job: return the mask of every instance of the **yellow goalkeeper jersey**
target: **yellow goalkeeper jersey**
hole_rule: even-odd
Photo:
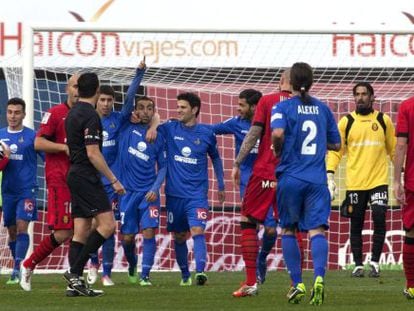
[[[327,170],[335,172],[343,155],[346,154],[346,190],[369,190],[381,185],[388,185],[389,158],[393,161],[396,141],[394,125],[388,115],[375,111],[368,115],[359,115],[353,111],[350,116],[345,116],[340,119],[338,126],[341,137],[341,150],[337,152],[333,151],[328,151],[327,162]],[[346,125],[351,122],[349,126]]]

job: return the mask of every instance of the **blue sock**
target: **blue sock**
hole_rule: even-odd
[[[296,286],[298,283],[302,283],[301,262],[301,256],[299,247],[295,235],[282,235],[282,248],[284,260],[289,274],[293,283],[293,286]]]
[[[148,277],[149,277],[150,271],[154,263],[154,259],[156,250],[156,242],[155,237],[153,238],[147,239],[143,238],[143,249],[142,268],[141,277],[142,279]]]
[[[137,265],[137,256],[135,250],[135,241],[134,241],[131,243],[127,243],[124,241],[122,241],[122,245],[124,250],[124,253],[128,263],[129,263],[129,269],[128,267],[129,273],[129,275],[133,276],[136,267]]]
[[[103,267],[103,276],[111,276],[111,272],[112,270],[114,257],[115,239],[114,235],[111,235],[104,243],[102,247]]]
[[[268,255],[272,249],[275,244],[277,237],[277,233],[274,235],[269,235],[263,234],[262,243],[258,258],[262,261],[266,261],[266,259]]]
[[[20,265],[21,261],[25,258],[29,245],[30,239],[28,234],[26,233],[19,233],[16,238],[15,255],[14,271],[12,272],[19,272],[20,270]]]
[[[184,243],[178,243],[175,239],[174,246],[175,246],[176,260],[180,268],[182,274],[182,278],[187,280],[190,276],[189,268],[188,263],[188,252],[187,243],[185,240]]]
[[[194,246],[194,254],[196,266],[196,273],[204,272],[206,264],[207,256],[207,248],[206,244],[205,235],[203,234],[198,234],[200,235],[193,236]]]
[[[325,275],[327,263],[328,255],[328,244],[327,240],[325,236],[321,234],[316,234],[318,235],[313,236],[310,241],[311,243],[311,252],[313,261],[314,271],[314,279],[318,276],[324,277]]]
[[[96,253],[91,253],[90,256],[90,260],[92,265],[97,266],[99,266],[99,259],[98,252],[94,252]]]
[[[16,241],[12,241],[8,243],[9,248],[11,252],[11,254],[14,260],[16,257]]]

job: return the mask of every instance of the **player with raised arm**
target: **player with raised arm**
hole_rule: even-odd
[[[23,120],[25,116],[26,103],[20,98],[10,98],[7,103],[7,127],[0,129],[0,139],[3,152],[0,164],[0,168],[3,172],[1,187],[3,210],[3,214],[4,226],[7,227],[9,246],[14,262],[13,270],[10,278],[6,284],[11,285],[18,284],[20,279],[20,269],[21,261],[25,258],[29,245],[28,227],[30,222],[37,219],[36,195],[38,187],[37,182],[37,154],[34,148],[34,142],[36,133],[31,129],[23,126]]]
[[[67,173],[69,168],[68,148],[66,144],[66,132],[64,126],[64,121],[69,111],[77,101],[78,96],[77,82],[79,75],[75,74],[69,78],[66,88],[67,100],[63,103],[54,106],[47,111],[43,117],[35,139],[35,150],[45,152],[45,175],[47,190],[47,222],[48,226],[51,231],[50,235],[45,236],[29,257],[21,264],[21,275],[20,286],[26,291],[31,291],[31,277],[36,266],[46,258],[57,248],[73,236],[73,226],[70,208],[70,192],[66,182]],[[68,287],[66,294],[70,296],[76,295],[76,293]]]
[[[118,171],[115,164],[118,150],[118,140],[120,127],[128,122],[134,107],[134,102],[135,96],[138,90],[146,69],[145,56],[136,70],[136,73],[127,91],[124,103],[121,112],[113,111],[115,97],[115,93],[112,87],[105,85],[100,86],[100,95],[96,106],[96,110],[100,116],[103,128],[103,134],[102,153],[110,169],[117,175]],[[113,286],[114,284],[111,278],[111,274],[113,265],[115,242],[115,238],[114,235],[107,239],[103,245],[102,250],[103,265],[102,282],[103,286]],[[118,196],[114,191],[109,180],[104,176],[102,176],[102,181],[115,214],[115,219],[119,221]],[[91,254],[91,264],[88,270],[87,281],[90,284],[94,284],[98,276],[99,260],[98,253]]]
[[[402,250],[403,256],[403,264],[406,281],[406,286],[403,292],[407,299],[414,300],[414,138],[414,96],[400,103],[397,119],[396,133],[397,139],[394,162],[394,195],[398,202],[402,207],[402,221],[405,232],[405,236]],[[402,173],[404,171],[404,178],[402,178]],[[403,168],[405,162],[405,169]]]
[[[309,91],[313,83],[313,70],[307,63],[295,63],[291,69],[290,77],[294,97],[275,105],[272,111],[271,121],[273,150],[280,161],[276,170],[276,174],[278,182],[277,191],[277,198],[280,223],[282,230],[282,249],[285,263],[292,282],[292,286],[287,295],[288,301],[292,303],[299,303],[305,295],[306,291],[305,286],[302,281],[301,257],[295,234],[297,230],[309,232],[314,273],[314,283],[311,295],[310,305],[322,305],[324,298],[324,280],[328,257],[328,242],[325,236],[330,212],[330,196],[327,184],[325,158],[327,150],[339,150],[341,145],[341,138],[333,114],[326,104],[309,95]]]
[[[166,139],[167,165],[166,186],[167,230],[174,233],[174,241],[176,260],[182,273],[181,286],[190,286],[192,282],[188,262],[188,250],[186,241],[190,232],[194,243],[194,256],[196,264],[195,280],[197,285],[204,285],[208,279],[204,271],[206,266],[207,256],[206,242],[204,232],[209,215],[208,196],[208,164],[207,155],[211,158],[218,183],[218,194],[219,200],[222,204],[225,198],[224,187],[224,176],[222,163],[220,158],[214,133],[205,125],[197,123],[197,118],[200,112],[201,100],[195,93],[182,93],[177,96],[177,106],[178,120],[172,120],[159,126],[159,130]]]
[[[246,273],[246,279],[242,286],[232,294],[235,297],[243,297],[256,295],[258,291],[257,287],[256,262],[258,255],[258,248],[257,225],[265,220],[271,208],[275,209],[276,197],[275,195],[276,179],[274,171],[277,164],[277,161],[271,149],[271,137],[270,120],[271,110],[274,104],[290,97],[291,89],[289,74],[289,69],[282,73],[279,83],[280,92],[267,95],[261,97],[254,114],[253,123],[244,140],[233,166],[232,177],[234,184],[239,184],[240,177],[241,165],[250,152],[254,147],[260,138],[257,158],[254,164],[252,174],[250,177],[242,204],[240,226],[241,224],[241,246],[243,259],[245,263]]]
[[[128,122],[121,128],[119,141],[118,162],[120,177],[127,193],[120,201],[122,244],[126,258],[129,264],[128,275],[129,282],[133,284],[137,282],[136,268],[137,264],[137,259],[135,237],[138,232],[142,231],[143,239],[142,254],[142,269],[139,282],[140,286],[151,286],[150,271],[153,265],[156,249],[155,231],[159,227],[160,199],[159,191],[166,174],[165,144],[163,136],[159,133],[153,143],[149,143],[146,138],[148,129],[155,113],[155,104],[151,98],[143,96],[137,98],[134,112],[141,123],[134,123]]]
[[[79,100],[69,113],[65,121],[65,127],[67,135],[67,143],[70,153],[70,167],[67,180],[71,195],[72,215],[74,222],[74,233],[72,243],[78,246],[70,248],[69,257],[73,258],[70,269],[64,274],[64,278],[70,287],[76,291],[79,295],[92,297],[102,295],[102,291],[95,291],[87,287],[83,279],[83,273],[84,267],[89,258],[90,254],[96,252],[106,239],[114,233],[116,225],[112,209],[101,179],[101,173],[110,180],[115,192],[121,195],[125,193],[123,186],[107,165],[101,152],[102,144],[102,125],[98,114],[94,109],[99,96],[99,81],[96,74],[88,72],[81,75],[78,80],[78,86]],[[93,218],[96,223],[95,229],[91,227]]]

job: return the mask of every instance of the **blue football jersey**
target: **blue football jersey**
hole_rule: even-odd
[[[134,103],[135,95],[137,91],[145,72],[143,69],[137,69],[136,74],[127,91],[124,103],[120,112],[112,112],[107,116],[102,117],[101,119],[103,131],[102,153],[108,165],[116,176],[118,171],[117,165],[115,165],[118,148],[117,144],[118,140],[119,131],[122,125],[129,120],[129,118],[134,107]],[[105,176],[102,176],[102,181],[105,186],[111,183],[107,180]]]
[[[29,128],[25,127],[20,131],[9,131],[7,127],[0,129],[0,139],[8,145],[11,151],[8,164],[7,165],[3,172],[2,185],[2,194],[17,195],[24,193],[26,191],[35,191],[37,188],[37,153],[34,148],[34,140],[36,135],[35,131]]]
[[[251,121],[246,119],[239,116],[235,116],[226,120],[224,122],[212,125],[211,127],[213,131],[216,135],[229,134],[234,135],[235,143],[235,156],[237,156],[239,152],[244,139],[249,130],[251,126]],[[240,196],[243,197],[245,188],[252,172],[253,165],[257,157],[258,151],[259,139],[255,146],[250,152],[249,154],[240,165]]]
[[[274,106],[272,110],[271,123],[272,129],[279,128],[284,129],[284,140],[280,162],[276,170],[276,175],[287,174],[293,177],[309,182],[317,184],[327,184],[325,158],[327,150],[327,143],[336,144],[341,142],[340,136],[336,122],[332,113],[328,106],[324,103],[313,97],[309,104],[304,104],[301,100],[299,96],[295,96]]]
[[[140,124],[129,123],[121,129],[119,137],[119,152],[118,150],[119,177],[123,185],[127,191],[142,192],[147,192],[151,190],[157,192],[161,183],[154,190],[153,187],[157,177],[157,173],[166,166],[165,147],[163,135],[159,133],[157,136],[156,141],[152,143],[148,143],[145,138],[148,126]]]
[[[174,197],[207,199],[208,187],[208,163],[207,154],[212,160],[218,182],[219,190],[224,190],[224,176],[222,163],[218,152],[215,134],[205,125],[199,124],[189,127],[184,126],[180,121],[170,121],[159,126],[159,130],[164,136],[166,141],[167,161],[166,194]]]

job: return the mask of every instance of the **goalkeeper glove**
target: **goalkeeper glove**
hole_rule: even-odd
[[[331,199],[333,201],[338,193],[335,181],[334,180],[334,173],[330,172],[328,172],[327,175],[328,188],[330,193]]]

